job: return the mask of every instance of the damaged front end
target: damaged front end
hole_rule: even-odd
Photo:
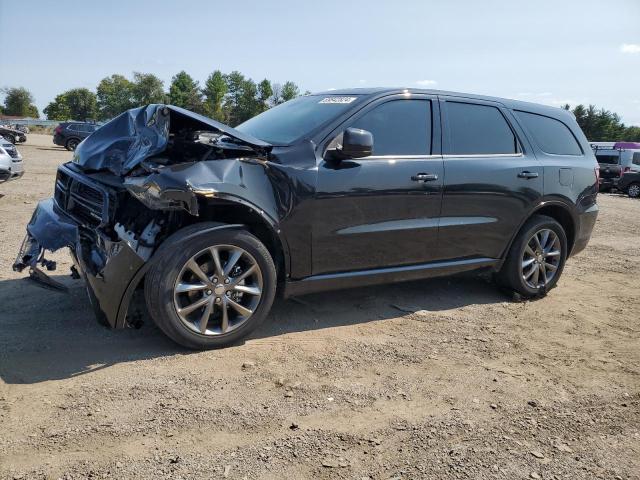
[[[84,278],[90,299],[100,323],[116,328],[124,327],[129,303],[139,280],[146,270],[155,247],[156,238],[161,229],[161,220],[154,218],[145,219],[146,223],[137,235],[118,222],[110,223],[109,212],[117,208],[118,194],[83,176],[68,165],[62,165],[58,171],[54,198],[43,200],[38,205],[27,228],[27,234],[13,267],[16,272],[29,268],[31,278],[50,288],[63,289],[62,285],[47,276],[42,269],[55,270],[55,262],[45,259],[45,251],[54,251],[69,246],[74,263],[71,275]]]
[[[45,275],[44,270],[55,270],[55,263],[45,258],[45,252],[69,247],[74,261],[73,274],[84,279],[89,296],[99,322],[116,329],[137,324],[138,319],[127,315],[131,300],[144,275],[153,263],[158,246],[172,233],[194,221],[200,214],[200,203],[203,198],[244,198],[249,188],[254,188],[255,202],[261,202],[260,194],[273,198],[265,165],[271,146],[208,118],[176,107],[161,105],[150,105],[126,112],[102,127],[80,144],[72,162],[60,166],[57,173],[54,197],[39,202],[27,227],[27,234],[13,267],[16,272],[29,269],[31,278],[52,288],[65,288]],[[258,208],[260,214],[270,218],[269,213]]]

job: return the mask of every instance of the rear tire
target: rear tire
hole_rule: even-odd
[[[76,139],[71,139],[67,141],[65,145],[65,148],[70,151],[74,151],[77,147],[79,143],[80,142]]]
[[[567,251],[567,243],[565,231],[557,221],[550,217],[542,215],[534,215],[521,229],[514,241],[500,271],[497,275],[497,280],[500,285],[527,298],[543,297],[550,289],[555,287],[562,273],[566,259]]]
[[[627,190],[627,192],[628,196],[632,198],[636,198],[640,197],[640,183],[635,182],[631,184],[630,184]]]
[[[151,316],[162,331],[178,344],[191,349],[209,349],[229,346],[250,334],[267,316],[274,300],[277,281],[276,268],[268,250],[257,238],[245,230],[225,229],[203,234],[187,241],[183,238],[218,224],[206,222],[182,229],[167,239],[156,253],[158,257],[147,274],[144,287],[146,303]]]

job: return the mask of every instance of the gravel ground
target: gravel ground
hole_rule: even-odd
[[[0,186],[0,447],[0,478],[136,478],[337,478],[360,479],[459,478],[640,479],[640,384],[639,321],[640,201],[612,195],[600,195],[601,213],[589,249],[570,260],[559,284],[544,300],[520,303],[504,296],[483,278],[468,276],[315,295],[277,302],[267,322],[244,345],[196,354],[175,347],[149,321],[139,330],[108,331],[96,323],[81,284],[68,277],[69,258],[65,251],[52,256],[60,263],[55,278],[70,286],[70,294],[43,290],[10,269],[36,201],[52,194],[56,166],[72,156],[43,135],[29,135],[28,143],[20,147],[27,172],[21,180]]]

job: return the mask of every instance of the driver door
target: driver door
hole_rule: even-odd
[[[319,164],[312,236],[312,267],[314,275],[329,273],[390,267],[424,263],[435,259],[443,181],[443,160],[441,155],[439,107],[436,97],[425,95],[398,95],[383,98],[368,105],[333,133],[334,138],[349,127],[361,128],[372,133],[374,146],[372,156],[339,161],[321,160]]]

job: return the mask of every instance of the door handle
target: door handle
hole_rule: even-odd
[[[524,171],[517,174],[518,178],[530,179],[539,177],[539,174],[536,172]]]
[[[434,181],[438,179],[438,175],[436,174],[418,173],[418,174],[411,176],[411,180],[421,182]]]

